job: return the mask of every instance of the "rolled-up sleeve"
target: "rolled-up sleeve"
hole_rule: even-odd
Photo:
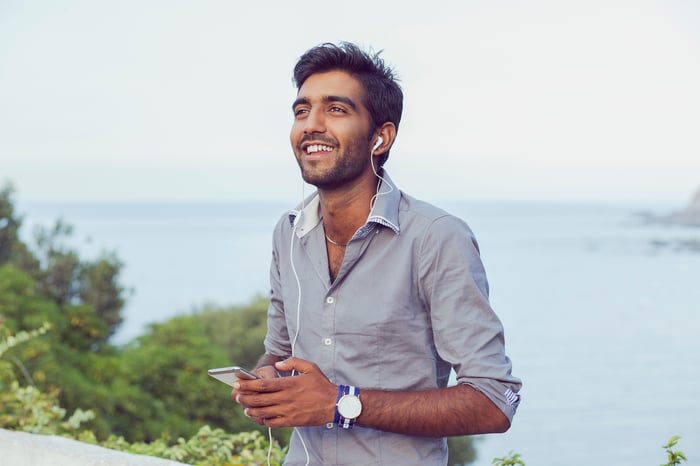
[[[420,248],[419,267],[419,279],[423,293],[422,299],[430,313],[436,350],[440,358],[451,365],[455,372],[458,384],[467,384],[482,392],[512,420],[520,400],[521,381],[511,374],[512,365],[505,352],[503,326],[488,301],[488,283],[475,238],[467,225],[455,216],[446,215],[435,220],[426,231]]]

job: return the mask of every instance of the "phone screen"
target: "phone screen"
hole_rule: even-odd
[[[239,379],[243,379],[250,380],[259,378],[257,375],[239,366],[233,366],[224,368],[208,369],[208,375],[230,386],[232,386]]]

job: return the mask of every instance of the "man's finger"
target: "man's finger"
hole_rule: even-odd
[[[295,371],[298,373],[307,373],[317,369],[317,366],[313,363],[296,357],[292,357],[282,361],[276,362],[275,366],[278,371]]]

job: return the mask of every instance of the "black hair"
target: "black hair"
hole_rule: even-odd
[[[392,122],[398,132],[403,106],[403,93],[398,83],[398,79],[392,69],[386,65],[380,55],[381,51],[376,53],[366,52],[353,43],[344,42],[338,44],[324,43],[310,49],[302,55],[294,67],[293,81],[298,90],[308,78],[314,74],[337,70],[344,71],[360,81],[364,90],[363,103],[368,110],[371,117],[370,126],[370,138],[378,126],[386,122]],[[382,166],[388,158],[388,149],[380,158],[377,165]]]

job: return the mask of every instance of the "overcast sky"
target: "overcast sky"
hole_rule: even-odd
[[[20,200],[161,201],[299,200],[303,187],[288,141],[295,91],[291,82],[291,67],[304,51],[320,42],[346,40],[384,51],[383,56],[398,71],[405,94],[404,118],[387,169],[403,190],[428,200],[528,200],[686,203],[700,184],[700,4],[695,0],[643,1],[501,1],[485,0],[440,2],[224,1],[128,0],[0,0],[0,180],[12,180]]]

